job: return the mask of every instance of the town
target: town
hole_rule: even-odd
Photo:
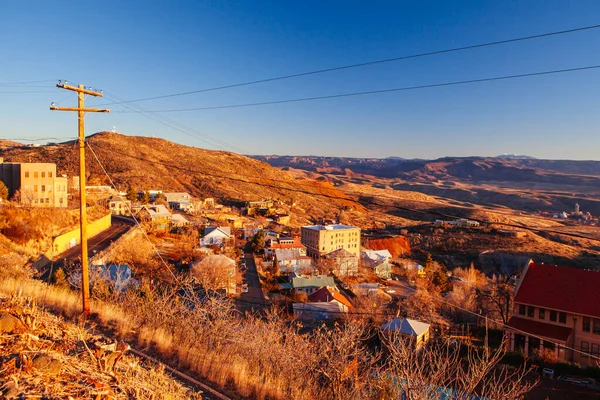
[[[424,246],[423,236],[410,227],[398,228],[396,234],[387,229],[362,229],[336,219],[320,218],[311,225],[295,225],[294,203],[270,199],[251,199],[226,205],[214,197],[199,198],[184,192],[169,192],[159,188],[127,188],[121,192],[111,185],[85,187],[88,210],[92,219],[88,228],[90,243],[90,288],[93,298],[117,301],[128,293],[178,287],[182,279],[189,279],[188,289],[179,289],[177,296],[190,307],[209,298],[228,299],[236,310],[252,313],[268,313],[276,309],[283,321],[296,322],[306,333],[339,328],[337,324],[360,323],[382,336],[370,346],[383,346],[389,333],[407,339],[413,351],[422,351],[428,344],[448,341],[472,348],[489,347],[505,353],[503,360],[516,367],[528,359],[542,372],[542,382],[559,380],[595,387],[596,360],[600,355],[600,300],[596,289],[600,283],[600,273],[524,260],[506,273],[483,274],[471,264],[449,270],[442,261],[435,261],[429,253],[422,260],[412,247]],[[0,166],[2,209],[5,216],[18,210],[71,212],[78,209],[79,178],[60,174],[55,164],[4,162]],[[51,236],[50,246],[30,264],[39,278],[56,286],[76,291],[81,288],[79,227],[69,231]],[[461,230],[482,229],[480,222],[464,219],[446,221],[434,220],[426,237],[447,236],[447,240]],[[527,235],[523,230],[499,230],[495,234],[521,240]],[[10,239],[11,232],[5,229],[3,233]]]

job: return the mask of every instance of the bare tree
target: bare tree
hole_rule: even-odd
[[[499,350],[466,348],[464,356],[459,346],[454,346],[443,343],[430,343],[416,351],[409,341],[399,335],[392,334],[381,336],[388,353],[387,361],[382,370],[379,383],[382,396],[392,399],[403,398],[408,400],[439,399],[442,392],[450,394],[453,399],[470,399],[473,394],[492,399],[520,399],[536,385],[538,381],[527,379],[530,369],[524,365],[519,368],[506,368],[498,364],[503,355],[502,345]]]
[[[221,289],[228,289],[232,279],[235,279],[235,263],[231,263],[232,260],[227,257],[220,255],[209,255],[200,262],[193,265],[191,272],[193,277],[195,277],[206,290],[213,291]]]

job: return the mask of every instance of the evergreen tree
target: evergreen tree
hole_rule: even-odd
[[[148,204],[150,201],[150,195],[148,191],[144,191],[142,195],[141,202],[144,204]]]
[[[131,185],[127,190],[126,196],[127,200],[128,200],[133,202],[137,200],[137,192]]]

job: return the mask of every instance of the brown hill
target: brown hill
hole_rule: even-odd
[[[317,217],[333,212],[347,206],[357,206],[341,192],[328,183],[296,178],[286,172],[273,168],[266,163],[230,152],[208,150],[181,145],[160,138],[129,136],[108,132],[101,132],[88,137],[87,142],[105,168],[118,189],[124,191],[130,186],[142,190],[160,189],[166,191],[186,191],[198,197],[213,197],[232,203],[270,198],[288,203],[292,201],[304,209],[310,208],[311,216]],[[0,150],[0,154],[6,161],[27,162],[53,162],[57,164],[58,174],[78,175],[78,153],[75,141],[32,148],[13,148]],[[110,181],[88,148],[86,164],[88,183],[92,185],[109,185]],[[329,196],[314,196],[314,194]]]
[[[23,144],[18,142],[7,140],[0,139],[0,150],[2,150],[14,147],[19,147],[24,146]]]

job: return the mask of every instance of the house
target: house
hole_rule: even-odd
[[[194,204],[191,197],[188,193],[182,192],[166,192],[161,194],[166,201],[172,210],[177,210],[187,212],[194,212]]]
[[[274,237],[266,241],[265,253],[265,257],[271,257],[276,249],[286,249],[297,250],[300,256],[306,256],[306,248],[301,242],[299,237]]]
[[[301,241],[307,248],[307,255],[314,259],[318,259],[338,249],[344,249],[360,258],[360,228],[352,226],[340,224],[333,224],[331,225],[321,225],[303,226],[301,229]]]
[[[104,205],[113,215],[131,215],[131,201],[128,200],[120,196],[115,195],[111,195],[111,196],[105,199],[100,200],[100,204]]]
[[[284,274],[294,272],[299,273],[313,270],[311,258],[301,253],[303,253],[300,249],[294,248],[278,248],[271,252],[273,260],[277,262],[280,272]]]
[[[339,303],[347,309],[353,306],[348,299],[342,294],[336,290],[331,289],[328,287],[323,287],[308,296],[308,301],[312,303],[327,302],[335,302]]]
[[[387,250],[361,250],[361,257],[363,264],[363,266],[368,268],[373,269],[376,275],[383,279],[391,279],[391,274],[392,266],[390,262],[392,258],[391,253]]]
[[[58,177],[56,173],[56,164],[52,163],[19,163],[5,162],[0,156],[0,179],[8,189],[10,198],[18,194],[17,200],[22,204],[35,207],[67,207],[67,201],[68,197],[67,184],[68,180],[66,176]]]
[[[527,356],[541,350],[551,352],[560,360],[588,365],[597,362],[589,356],[600,357],[600,272],[530,262],[525,268],[517,284],[514,301],[513,315],[510,319],[505,330],[509,340],[510,351],[522,350]]]
[[[248,216],[260,214],[264,214],[270,209],[274,206],[274,202],[269,199],[264,199],[259,201],[250,201],[246,203],[246,212]]]
[[[426,274],[425,268],[421,265],[417,263],[408,263],[410,264],[405,264],[407,270],[412,271],[416,271],[419,278],[423,278],[427,275]]]
[[[398,334],[410,341],[416,350],[418,349],[428,341],[430,337],[430,324],[406,318],[395,318],[381,326],[382,334]]]
[[[279,214],[273,214],[268,217],[272,219],[273,223],[274,222],[281,225],[289,225],[290,221],[290,216],[291,215],[278,213]]]
[[[336,276],[354,276],[358,274],[358,270],[359,258],[354,254],[343,248],[340,248],[324,256],[327,261],[331,263],[331,266]]]
[[[192,223],[183,216],[184,215],[178,214],[173,214],[172,217],[172,226],[175,227],[183,227],[191,224]]]
[[[204,233],[205,233],[204,237],[200,239],[200,246],[209,246],[211,245],[222,246],[233,237],[231,234],[231,228],[228,226],[218,227],[212,226],[214,227],[207,227]]]
[[[158,205],[145,205],[141,207],[137,213],[136,217],[140,220],[144,222],[148,222],[152,224],[155,229],[164,230],[169,230],[172,220],[172,214],[164,205],[160,204]]]
[[[334,289],[336,288],[335,282],[333,277],[321,275],[310,277],[296,276],[292,278],[292,286],[294,290],[298,293],[305,293],[310,296],[314,292],[323,287]]]
[[[236,294],[236,263],[233,259],[221,254],[216,255],[209,255],[199,262],[193,263],[192,270],[210,269],[213,274],[213,279],[215,287],[210,289],[221,290],[225,290],[228,295]]]

